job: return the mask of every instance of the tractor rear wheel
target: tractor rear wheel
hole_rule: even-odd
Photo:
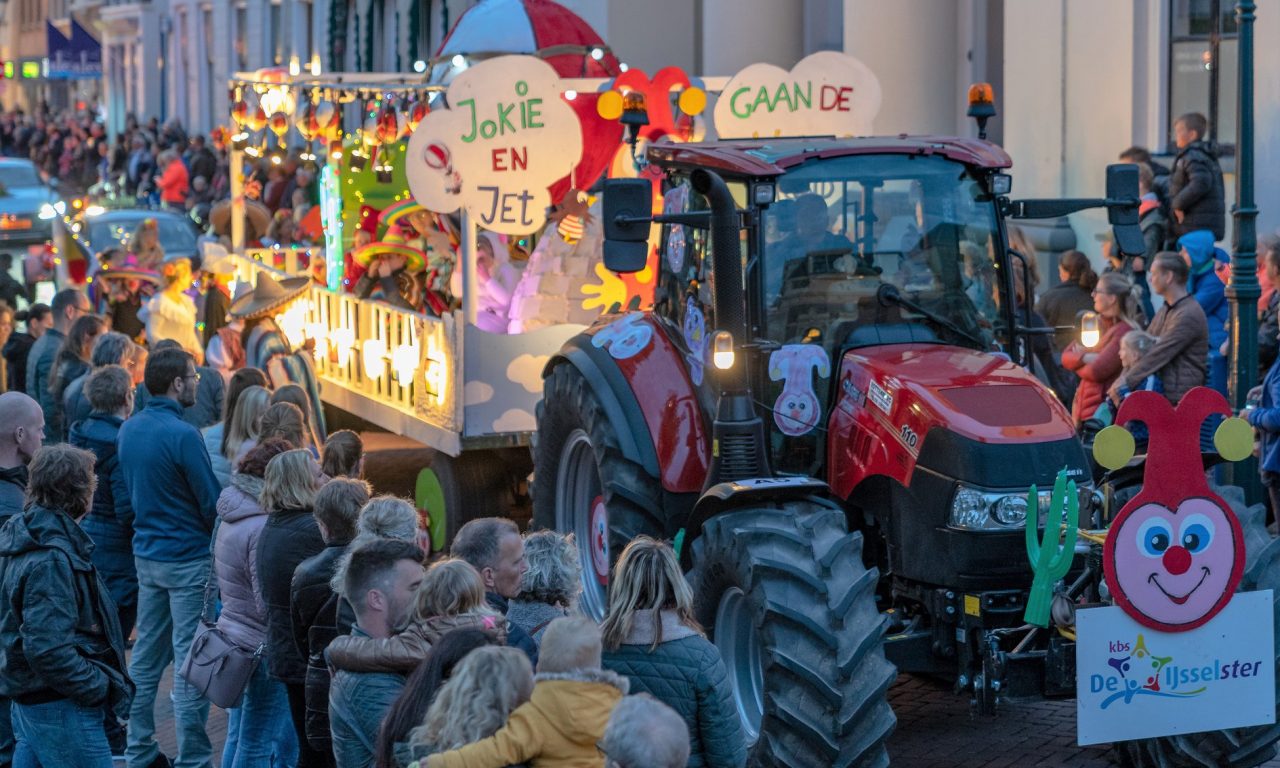
[[[841,508],[816,498],[725,513],[708,521],[693,546],[695,613],[722,653],[753,766],[824,767],[887,766],[886,740],[897,722],[885,696],[897,673],[883,655],[881,640],[886,624],[874,601],[878,571],[863,567],[861,533],[848,533]]]
[[[1276,724],[1122,742],[1115,744],[1122,765],[1131,768],[1249,768],[1263,764],[1276,755],[1276,743],[1280,738],[1280,718]],[[1214,489],[1236,513],[1243,529],[1246,549],[1246,566],[1238,591],[1273,590],[1273,619],[1276,635],[1280,638],[1280,539],[1273,539],[1266,527],[1265,508],[1261,505],[1246,507],[1242,489],[1229,486]],[[1280,683],[1280,658],[1277,658],[1277,683]],[[1280,694],[1276,713],[1280,716]]]
[[[577,369],[567,364],[557,366],[545,381],[543,399],[539,404],[533,492],[533,523],[536,528],[548,528],[575,535],[582,568],[581,610],[599,622],[606,613],[609,575],[613,561],[630,540],[640,534],[662,536],[662,491],[659,481],[623,455],[615,426],[609,421],[594,392]]]

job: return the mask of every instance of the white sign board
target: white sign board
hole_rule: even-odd
[[[424,118],[408,141],[406,175],[412,196],[429,211],[450,212],[464,206],[484,229],[511,235],[526,234],[542,228],[551,199],[547,188],[570,173],[582,153],[582,133],[577,115],[561,97],[566,88],[551,65],[532,56],[505,56],[483,61],[457,75],[446,92],[449,109],[435,109]]]
[[[1196,629],[1179,633],[1163,633],[1141,626],[1117,607],[1093,608],[1076,612],[1078,744],[1085,745],[1275,723],[1276,713],[1272,591],[1239,592],[1216,618]]]
[[[871,135],[873,120],[882,104],[880,84],[872,71],[855,58],[839,52],[821,51],[803,59],[789,72],[771,64],[752,64],[734,75],[719,96],[714,111],[716,133],[723,138],[777,137],[829,135],[840,136]]]

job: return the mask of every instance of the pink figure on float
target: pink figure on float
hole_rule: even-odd
[[[826,352],[821,346],[812,344],[785,345],[770,355],[769,374],[771,381],[784,381],[783,390],[775,402],[773,410],[775,423],[783,434],[796,437],[809,433],[819,423],[821,416],[821,407],[813,387],[813,370],[817,370],[818,375],[824,378],[830,375],[830,364]]]

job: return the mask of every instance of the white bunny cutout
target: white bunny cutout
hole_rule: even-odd
[[[830,374],[830,363],[826,352],[820,345],[806,344],[796,344],[782,346],[770,355],[769,376],[772,381],[784,381],[783,389],[774,405],[774,420],[780,431],[789,436],[802,436],[812,431],[821,419],[821,406],[814,391],[812,374],[815,369],[820,377],[827,378]]]

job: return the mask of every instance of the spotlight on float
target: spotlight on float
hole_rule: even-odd
[[[1096,347],[1100,340],[1100,326],[1099,315],[1093,311],[1086,311],[1081,314],[1080,324],[1081,323],[1080,339],[1081,343],[1085,348],[1092,349]]]

